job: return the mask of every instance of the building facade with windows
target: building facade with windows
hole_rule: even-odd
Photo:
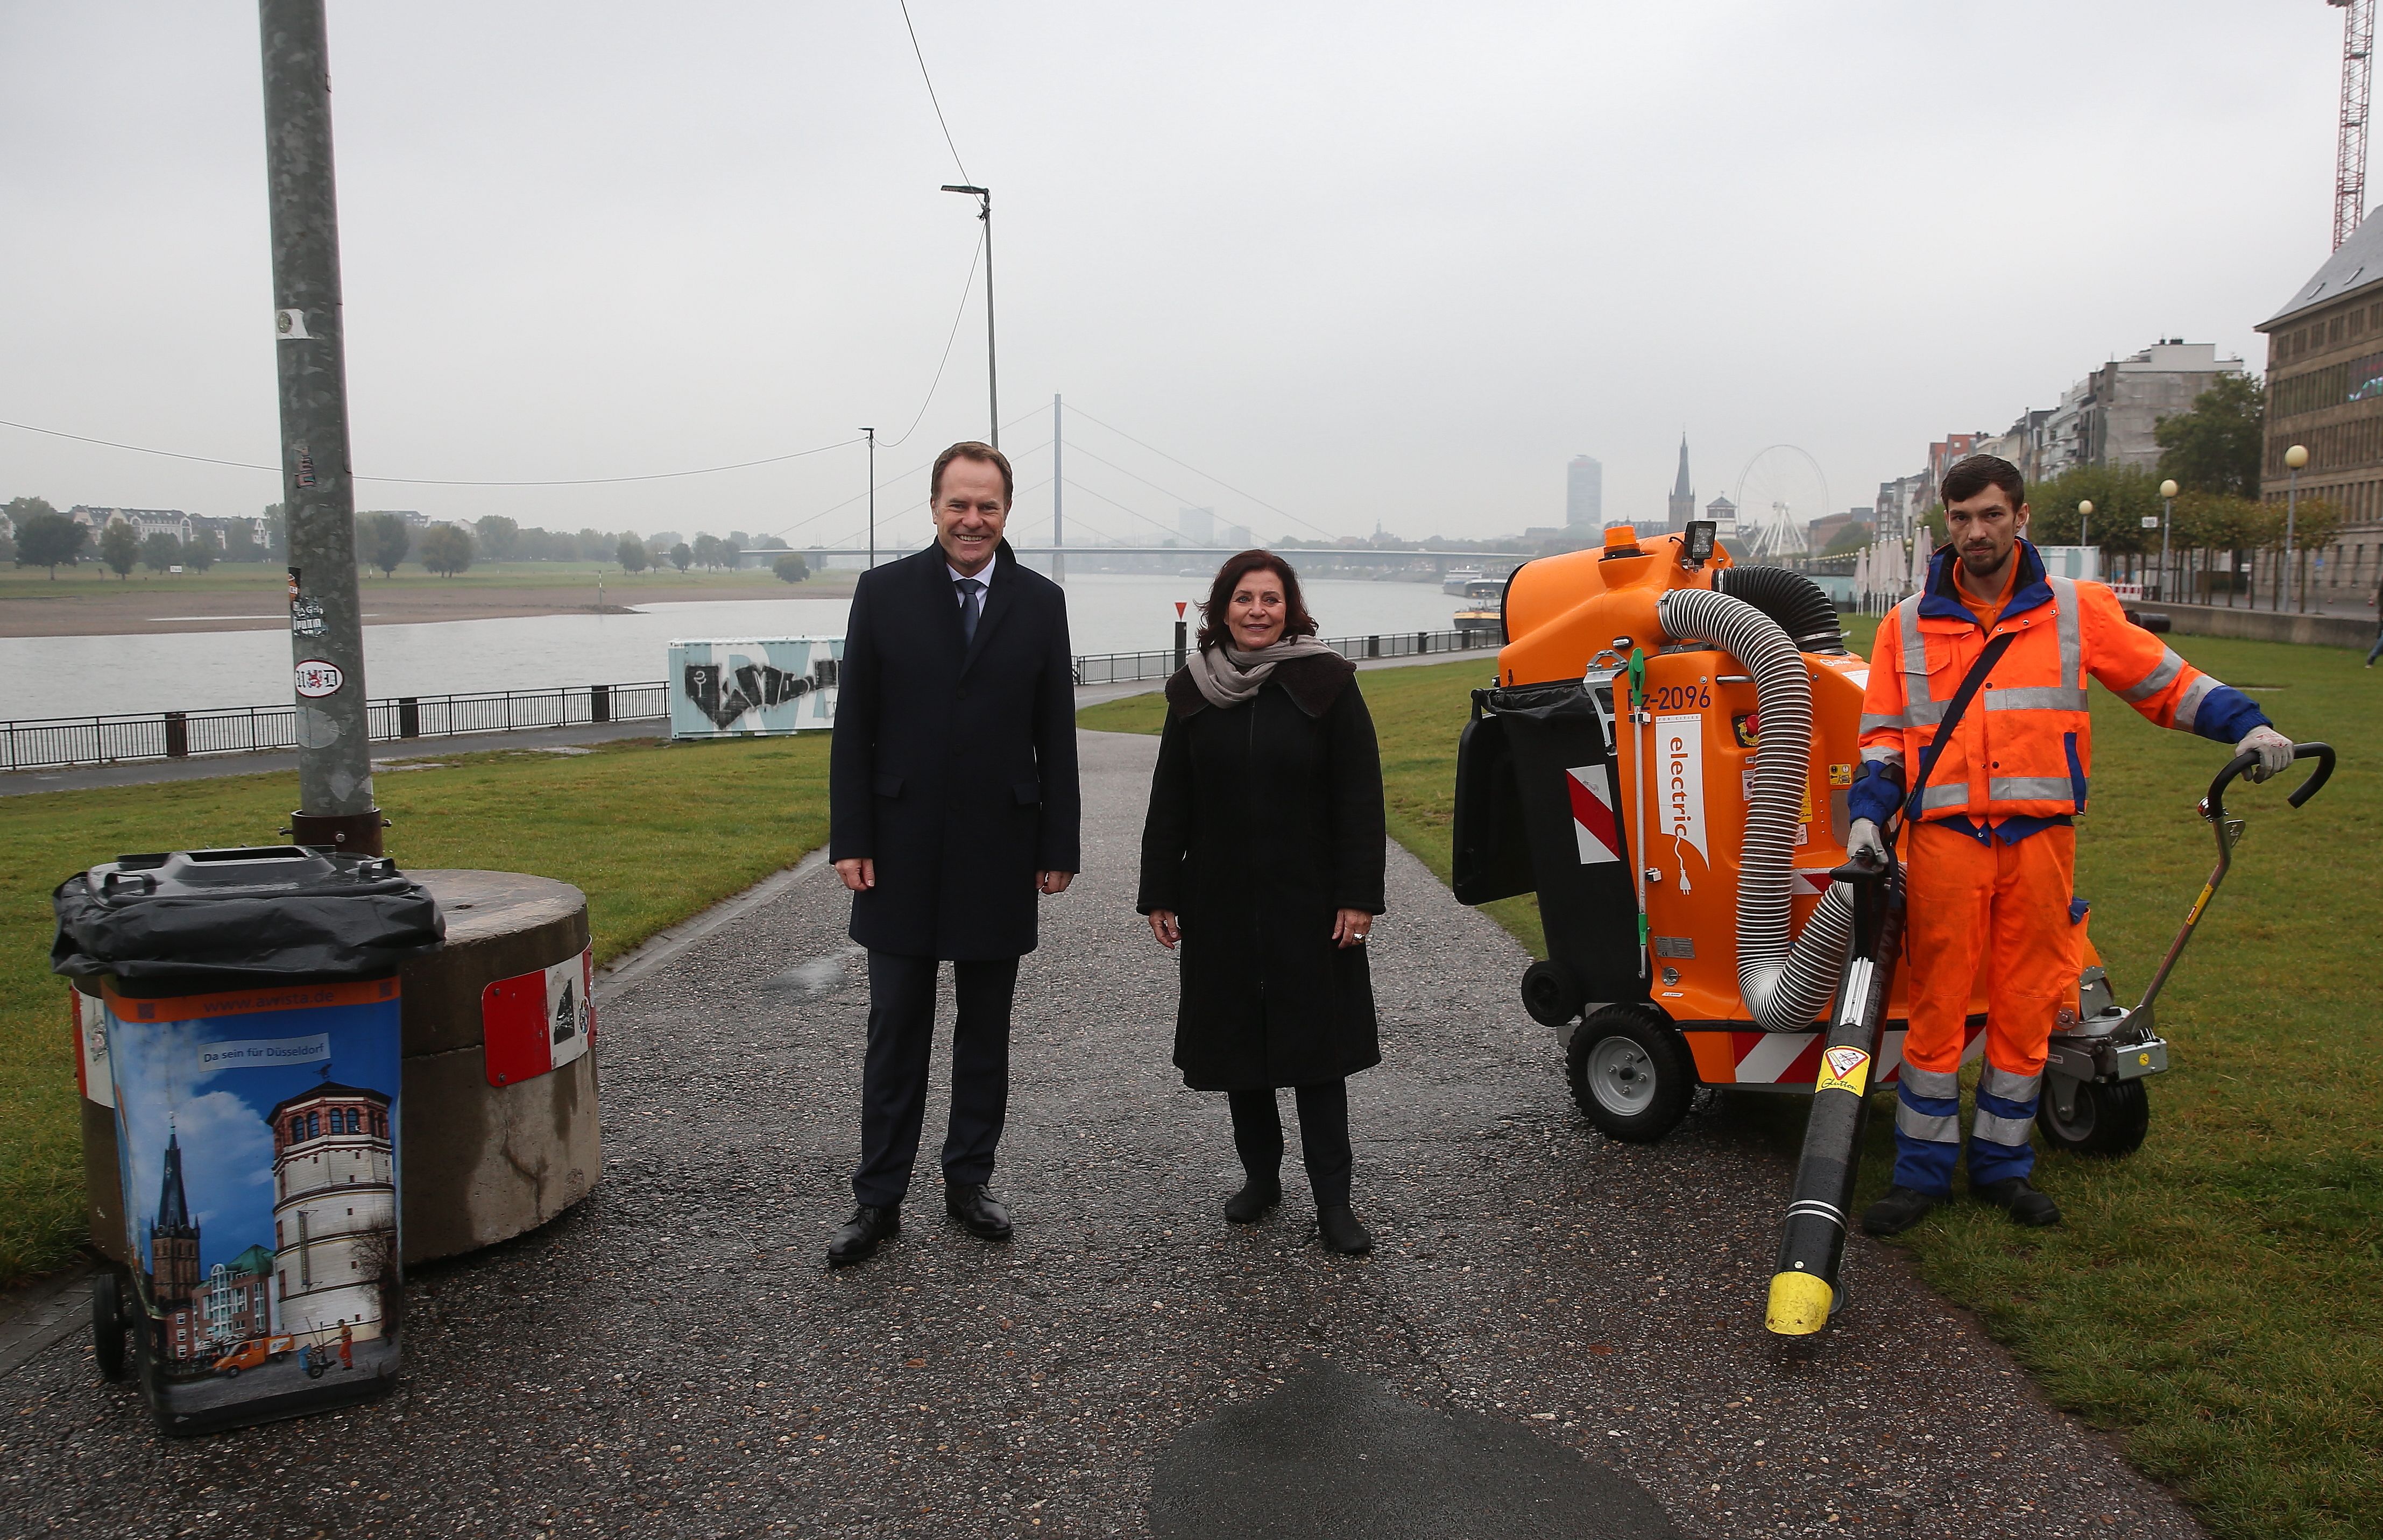
[[[394,1276],[396,1220],[393,1155],[389,1097],[368,1089],[328,1082],[275,1105],[268,1117],[275,1146],[274,1316],[278,1331],[296,1334],[336,1333],[344,1325],[360,1340],[380,1336],[386,1287]]]
[[[2309,450],[2309,462],[2297,478],[2300,493],[2326,498],[2342,509],[2343,525],[2303,577],[2311,601],[2366,598],[2383,581],[2383,220],[2365,219],[2278,312],[2254,328],[2268,339],[2261,493],[2266,501],[2284,501],[2292,480],[2284,461],[2287,449],[2297,443]]]

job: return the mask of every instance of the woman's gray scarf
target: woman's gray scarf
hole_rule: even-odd
[[[1254,697],[1276,667],[1282,663],[1306,658],[1340,656],[1313,636],[1289,636],[1253,653],[1228,646],[1213,646],[1201,649],[1188,667],[1193,683],[1210,705],[1227,709]]]

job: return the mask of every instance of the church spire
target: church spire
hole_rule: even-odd
[[[169,1142],[165,1154],[155,1226],[159,1232],[179,1232],[190,1228],[190,1219],[183,1182],[181,1154],[179,1146],[178,1132],[169,1132]]]
[[[1690,521],[1696,518],[1695,500],[1689,472],[1687,441],[1684,431],[1680,447],[1678,467],[1674,487],[1669,498],[1667,526],[1673,532],[1683,531]]]

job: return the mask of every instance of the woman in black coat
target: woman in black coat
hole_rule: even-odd
[[[1219,572],[1203,612],[1198,657],[1167,684],[1167,711],[1143,837],[1139,907],[1163,947],[1182,946],[1175,1061],[1191,1089],[1227,1091],[1247,1183],[1224,1205],[1228,1220],[1253,1223],[1279,1201],[1283,1140],[1276,1090],[1295,1087],[1303,1155],[1325,1244],[1346,1254],[1370,1250],[1373,1239],[1352,1212],[1346,1077],[1380,1062],[1365,942],[1384,902],[1385,817],[1378,749],[1352,664],[1318,642],[1289,563],[1258,549],[1231,558]]]

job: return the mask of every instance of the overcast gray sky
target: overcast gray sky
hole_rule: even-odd
[[[2327,256],[2341,12],[2316,0],[2001,5],[1209,4],[1189,7],[913,0],[912,14],[968,175],[994,189],[1003,412],[1020,470],[1019,524],[1047,531],[1050,395],[1067,395],[1070,527],[1145,536],[1188,500],[1278,536],[1290,521],[1084,420],[1075,408],[1330,532],[1482,536],[1562,521],[1567,459],[1601,458],[1609,517],[1659,517],[1685,429],[1701,499],[1732,490],[1754,452],[1781,441],[1809,450],[1841,509],[1919,465],[1930,437],[2006,425],[2106,359],[2179,334],[2261,363],[2252,330]],[[910,425],[950,334],[978,230],[920,77],[895,4],[334,4],[329,12],[355,458],[361,474],[485,480],[625,475],[754,459]],[[277,460],[256,13],[233,0],[76,5],[0,0],[1,418],[265,465]],[[858,446],[769,467],[671,482],[556,489],[363,486],[360,503],[563,527],[785,530],[797,541],[855,534],[865,475]],[[278,496],[275,475],[126,454],[0,429],[0,496],[249,513]],[[985,427],[982,275],[940,388],[907,443],[880,450],[881,480]],[[918,474],[880,494],[895,529],[923,535]]]

